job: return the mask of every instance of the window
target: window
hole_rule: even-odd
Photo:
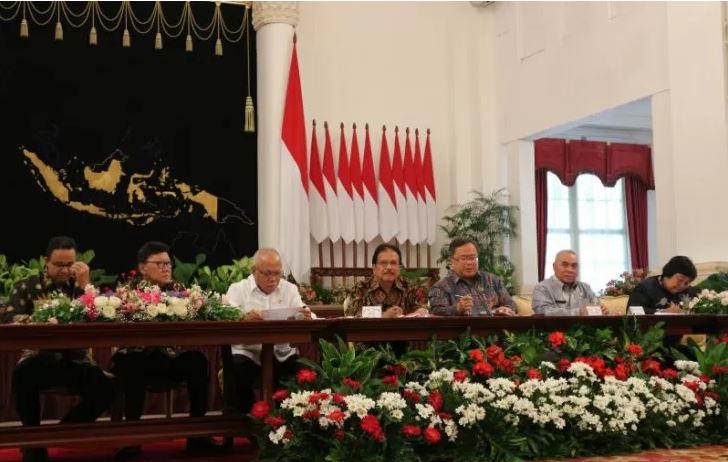
[[[624,200],[624,189],[622,179],[618,180],[614,187],[605,187],[596,175],[585,174],[579,175],[573,187],[564,186],[555,174],[547,172],[548,201],[548,213],[546,252],[546,276],[553,274],[551,265],[557,252],[563,249],[572,249],[579,255],[580,267],[579,279],[590,285],[597,293],[605,288],[606,283],[630,267],[629,249]]]

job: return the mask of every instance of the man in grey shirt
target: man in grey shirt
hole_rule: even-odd
[[[557,253],[553,264],[554,276],[543,281],[537,285],[533,292],[532,306],[535,313],[550,316],[582,316],[587,315],[587,306],[601,306],[602,314],[608,314],[606,307],[602,305],[600,300],[595,294],[588,284],[578,281],[578,259],[576,253],[571,250],[562,250]]]

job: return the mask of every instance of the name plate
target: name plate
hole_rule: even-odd
[[[381,304],[376,306],[362,306],[362,318],[381,318],[382,314],[382,308]]]
[[[602,314],[601,306],[587,306],[587,315],[590,316],[601,316]]]
[[[628,309],[628,314],[633,315],[645,315],[645,312],[643,306],[629,306]]]

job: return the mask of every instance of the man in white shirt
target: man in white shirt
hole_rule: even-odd
[[[258,321],[263,320],[265,311],[283,308],[300,308],[295,318],[312,319],[312,313],[303,303],[296,285],[282,279],[282,263],[280,255],[276,250],[263,248],[257,251],[253,257],[254,261],[251,275],[247,278],[231,285],[226,295],[230,304],[242,308],[246,313],[246,320]],[[256,378],[260,377],[260,366],[261,345],[232,345],[235,380],[240,399],[240,410],[245,413],[249,412],[255,400],[253,388]],[[274,367],[276,383],[282,377],[294,375],[296,370],[297,350],[288,343],[274,345],[274,352],[277,362]]]

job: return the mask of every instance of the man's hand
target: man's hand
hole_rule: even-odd
[[[492,311],[495,316],[514,316],[517,314],[510,307],[506,306],[501,306],[493,309]]]
[[[460,315],[470,315],[473,307],[473,300],[471,295],[465,295],[460,298],[456,306],[457,309]]]
[[[390,306],[390,307],[383,311],[382,316],[384,318],[393,318],[398,317],[403,315],[403,310],[401,307],[397,306]]]
[[[682,314],[686,313],[679,306],[673,303],[667,308],[662,310],[662,312],[671,313]]]
[[[303,319],[308,320],[313,319],[313,314],[309,307],[305,306],[304,307],[300,309],[298,313],[302,314],[303,315]]]
[[[70,266],[70,271],[71,277],[73,277],[75,281],[75,285],[80,288],[83,289],[89,284],[90,280],[89,274],[90,272],[89,266],[85,263],[81,261],[76,261]]]
[[[262,312],[259,310],[248,310],[246,314],[245,320],[248,321],[262,321],[263,319]]]
[[[424,307],[422,307],[411,313],[409,316],[427,316],[430,314],[428,309]]]

